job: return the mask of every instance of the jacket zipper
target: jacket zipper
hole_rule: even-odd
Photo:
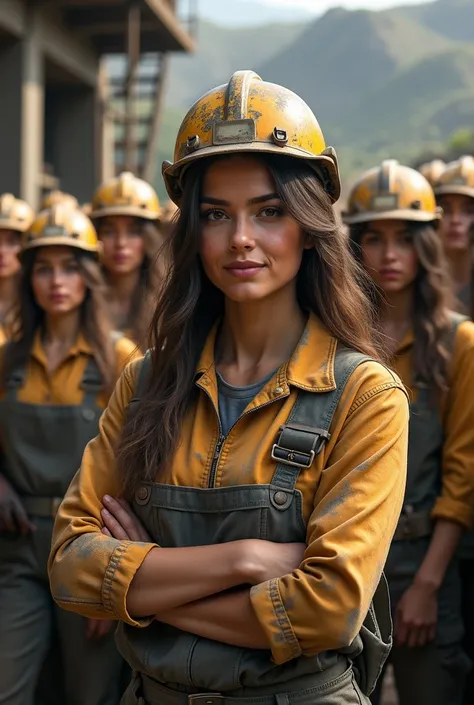
[[[216,445],[210,471],[209,477],[208,488],[214,488],[217,470],[224,443],[231,432],[239,421],[246,416],[267,406],[273,403],[276,400],[272,400],[260,405],[254,409],[249,410],[243,413],[231,427],[226,435],[223,434],[221,425],[219,420],[219,436]],[[288,393],[282,397],[279,397],[279,399],[285,398],[289,396]]]

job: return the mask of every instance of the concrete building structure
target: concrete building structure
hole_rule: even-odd
[[[114,170],[113,120],[107,108],[107,81],[101,59],[106,55],[157,52],[164,56],[173,51],[190,51],[193,47],[192,38],[176,16],[174,0],[20,0],[0,0],[0,192],[12,192],[37,208],[43,193],[55,187],[73,193],[81,201],[87,201],[96,183]],[[124,89],[130,104],[133,75],[131,70],[126,77]],[[136,55],[131,62],[132,67],[138,63]]]

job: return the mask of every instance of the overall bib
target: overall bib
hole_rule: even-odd
[[[371,608],[360,634],[346,652],[324,652],[312,657],[300,657],[278,666],[273,663],[270,651],[241,648],[199,637],[156,621],[143,630],[121,623],[116,634],[120,651],[136,673],[123,700],[126,705],[189,705],[229,705],[243,702],[247,705],[286,705],[290,703],[330,705],[362,705],[369,702],[365,694],[371,692],[390,648],[391,628],[386,583],[382,581],[376,596],[380,607]],[[234,486],[205,489],[145,482],[136,492],[133,504],[134,510],[155,542],[162,547],[178,547],[204,545],[254,538],[278,542],[306,542],[306,526],[302,511],[302,495],[295,485],[300,471],[310,467],[315,454],[321,451],[328,437],[332,419],[348,377],[365,358],[357,353],[341,349],[336,356],[335,372],[337,388],[334,392],[313,394],[301,391],[288,421],[273,447],[269,442],[268,452],[277,461],[271,484]],[[138,383],[135,402],[146,382],[145,364]],[[375,612],[384,630],[381,634]]]
[[[80,384],[85,394],[80,406],[27,404],[18,401],[18,390],[24,383],[26,371],[18,369],[8,381],[5,398],[0,402],[0,425],[2,449],[4,456],[4,474],[19,495],[37,530],[26,536],[5,532],[0,533],[0,705],[34,705],[36,685],[56,628],[61,646],[62,668],[52,689],[61,690],[63,677],[67,705],[116,705],[120,698],[117,679],[122,662],[114,643],[113,631],[103,639],[94,642],[86,639],[86,623],[82,617],[58,608],[51,598],[47,570],[55,513],[73,477],[80,465],[85,446],[96,435],[102,410],[96,403],[102,387],[101,377],[95,361],[91,356]]]
[[[408,455],[407,484],[403,509],[385,567],[385,572],[389,585],[392,613],[394,614],[400,599],[410,586],[428,550],[433,530],[430,514],[442,489],[442,452],[444,435],[437,405],[427,388],[419,388],[417,401],[410,405],[410,421]],[[411,648],[394,646],[390,658],[393,667],[401,705],[461,705],[464,683],[470,664],[462,648],[463,625],[461,613],[461,589],[458,562],[456,557],[450,564],[438,593],[438,617],[435,642],[422,647]],[[373,704],[378,703],[380,699],[380,685],[372,700]],[[455,329],[464,318],[454,317]]]

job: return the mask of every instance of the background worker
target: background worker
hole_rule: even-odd
[[[60,204],[40,213],[23,237],[21,255],[23,273],[15,338],[0,348],[0,443],[2,458],[0,481],[0,704],[5,705],[35,705],[38,680],[56,626],[61,648],[61,658],[55,668],[56,688],[60,689],[64,678],[65,701],[70,705],[117,705],[120,696],[118,682],[122,661],[115,648],[113,632],[115,622],[87,620],[56,609],[50,594],[46,569],[55,513],[78,467],[86,444],[97,434],[99,419],[118,376],[134,354],[135,346],[130,340],[112,334],[104,298],[104,285],[98,261],[98,240],[91,221],[78,210]]]
[[[363,174],[352,189],[344,218],[350,229],[350,238],[355,256],[364,266],[373,283],[372,293],[392,365],[410,392],[411,406],[407,485],[401,518],[394,537],[385,569],[390,588],[394,625],[394,646],[390,655],[401,705],[461,705],[464,683],[470,665],[462,647],[463,632],[459,570],[456,553],[461,536],[472,526],[474,490],[474,324],[453,313],[449,307],[451,298],[443,252],[437,229],[441,211],[437,208],[432,188],[421,174],[392,160],[387,161]],[[374,703],[380,702],[378,692],[373,698]]]
[[[125,171],[117,177],[101,185],[96,191],[92,200],[90,216],[95,224],[102,247],[101,263],[108,288],[107,302],[110,316],[115,328],[126,333],[144,351],[147,347],[146,338],[150,322],[156,303],[158,292],[165,270],[158,254],[164,239],[159,229],[160,207],[157,195],[149,184]]]

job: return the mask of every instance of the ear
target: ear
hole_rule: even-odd
[[[309,234],[304,232],[304,236],[303,249],[307,250],[314,249],[315,245],[314,238]]]

